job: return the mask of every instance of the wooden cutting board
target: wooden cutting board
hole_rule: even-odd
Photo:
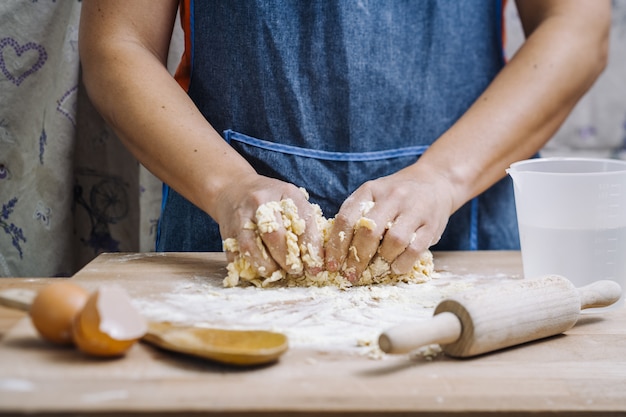
[[[445,356],[377,356],[369,345],[338,348],[320,342],[307,344],[301,333],[293,333],[299,341],[275,365],[249,369],[234,369],[183,356],[160,351],[143,344],[135,346],[126,357],[115,360],[94,360],[67,349],[51,348],[38,338],[28,320],[22,320],[0,342],[0,412],[119,412],[127,414],[157,412],[235,413],[239,416],[299,412],[338,414],[345,412],[429,412],[439,415],[452,415],[458,412],[549,413],[557,411],[598,415],[610,411],[626,411],[626,309],[622,308],[598,315],[585,315],[568,334],[468,360],[451,359]],[[224,275],[225,261],[222,254],[174,253],[170,254],[103,254],[78,273],[72,280],[91,289],[108,282],[123,286],[144,308],[173,314],[171,294],[176,292],[198,296],[197,287],[208,293],[206,300],[228,304],[219,285]],[[444,293],[448,290],[489,283],[499,279],[520,279],[520,261],[518,252],[435,253],[435,263],[442,277],[425,290]],[[290,300],[289,296],[269,308],[286,316],[297,314],[299,303],[308,303],[303,299]],[[225,325],[237,326],[238,321],[231,316],[214,318]],[[410,305],[410,314],[433,314],[426,305],[418,309]],[[329,320],[321,306],[314,314]],[[246,310],[249,316],[259,308]],[[213,309],[202,310],[218,315]],[[159,304],[169,305],[160,311]],[[313,326],[310,320],[300,322]],[[287,330],[298,326],[296,321]]]

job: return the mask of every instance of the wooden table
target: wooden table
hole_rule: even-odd
[[[621,307],[604,313],[582,315],[576,326],[562,335],[470,359],[454,359],[441,354],[433,358],[389,355],[377,360],[365,356],[291,349],[277,363],[259,368],[236,369],[158,350],[143,344],[136,345],[125,358],[114,360],[96,360],[82,356],[72,349],[51,348],[39,339],[25,316],[0,307],[0,414],[63,415],[245,415],[434,415],[438,416],[479,415],[563,415],[595,416],[626,415],[626,308]],[[134,297],[158,297],[174,283],[188,282],[191,286],[199,276],[223,276],[225,263],[222,254],[177,253],[171,254],[103,254],[70,279],[91,288],[106,282],[121,284]],[[469,274],[520,277],[521,261],[518,252],[435,252],[437,270],[463,278]],[[0,278],[0,290],[12,287],[38,288],[54,279]]]

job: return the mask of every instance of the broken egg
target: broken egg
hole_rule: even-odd
[[[33,300],[29,310],[29,315],[34,326],[41,336],[48,341],[60,345],[71,346],[73,341],[72,334],[73,321],[75,317],[81,310],[85,304],[89,296],[88,291],[81,287],[73,283],[65,281],[60,281],[49,285],[40,290]]]
[[[73,334],[74,341],[79,350],[90,355],[107,357],[124,355],[147,331],[147,324],[145,320],[135,308],[126,292],[122,288],[115,286],[102,286],[89,297],[84,307],[74,319]]]

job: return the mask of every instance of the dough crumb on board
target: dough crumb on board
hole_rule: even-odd
[[[305,230],[305,221],[299,217],[297,208],[292,199],[285,199],[278,202],[274,201],[263,204],[256,210],[256,224],[251,222],[245,227],[255,231],[257,244],[266,258],[268,255],[261,239],[261,234],[275,231],[280,225],[276,219],[280,218],[285,229],[288,252],[286,262],[291,268],[290,272],[280,269],[266,278],[240,253],[238,240],[230,237],[222,242],[225,250],[235,253],[235,259],[226,266],[228,274],[223,283],[225,287],[232,287],[251,284],[260,287],[287,287],[334,286],[345,288],[355,285],[392,284],[401,282],[410,283],[422,283],[429,280],[434,270],[433,257],[429,250],[425,251],[407,274],[394,274],[391,270],[390,264],[381,257],[376,254],[356,283],[351,283],[338,272],[321,271],[315,275],[306,271],[305,266],[320,267],[324,265],[321,256],[309,246],[299,245],[298,238]],[[316,222],[326,244],[329,239],[329,234],[335,219],[325,219],[319,206],[314,204]],[[376,226],[373,220],[366,217],[367,212],[374,206],[373,202],[361,203],[361,217],[356,223],[355,228],[363,227],[372,229]],[[356,248],[351,246],[350,250],[356,252]]]

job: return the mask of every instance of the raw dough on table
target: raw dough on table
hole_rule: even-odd
[[[235,259],[227,265],[228,274],[223,283],[225,287],[234,287],[238,285],[252,284],[259,287],[284,286],[322,286],[333,285],[342,288],[349,287],[353,285],[392,284],[400,282],[415,283],[422,283],[429,280],[434,270],[433,257],[430,251],[425,251],[408,274],[392,274],[389,263],[381,257],[376,255],[356,283],[351,283],[338,272],[322,271],[314,275],[305,271],[304,265],[323,267],[322,257],[310,247],[299,246],[297,237],[305,231],[305,221],[299,217],[295,203],[290,199],[265,203],[258,208],[256,214],[256,223],[251,222],[244,227],[255,231],[257,244],[265,256],[269,256],[259,235],[275,231],[279,226],[276,214],[279,213],[285,228],[288,251],[286,264],[291,266],[293,274],[281,269],[275,272],[269,277],[263,277],[259,273],[240,252],[238,241],[231,237],[223,242],[224,249],[235,253]],[[334,219],[325,219],[319,206],[314,204],[316,221],[326,244]],[[367,212],[374,206],[373,202],[361,203],[362,216],[356,223],[355,228],[364,227],[371,229],[375,227],[374,221],[366,217]],[[351,250],[357,251],[353,246]]]

